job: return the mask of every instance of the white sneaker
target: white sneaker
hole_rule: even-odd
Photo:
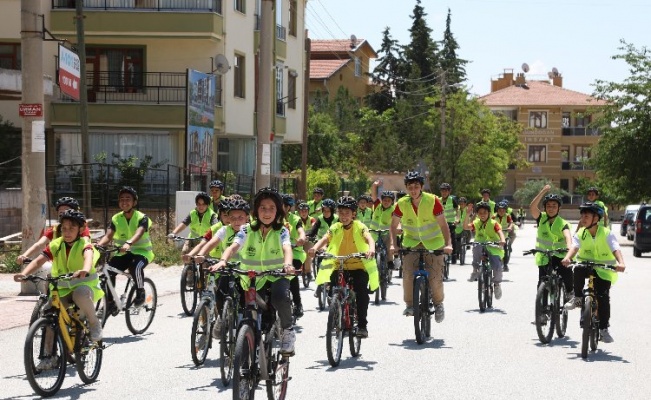
[[[497,300],[501,299],[502,295],[502,291],[500,283],[494,283],[494,293],[495,297]]]
[[[471,274],[470,278],[468,280],[469,282],[473,282],[477,280],[478,278],[478,272],[474,271]]]
[[[438,323],[442,322],[444,320],[445,316],[444,306],[443,303],[441,303],[435,306],[435,321]]]
[[[572,296],[564,306],[564,310],[572,310],[579,306],[579,309],[582,305],[582,299],[579,297]]]
[[[94,342],[98,342],[102,340],[103,336],[103,332],[102,330],[101,323],[97,322],[96,326],[91,326],[89,330],[90,330],[90,340]]]
[[[288,355],[294,355],[295,339],[295,333],[293,329],[284,329],[282,335],[280,353]]]
[[[600,340],[605,343],[612,343],[614,340],[610,334],[609,335],[608,329],[600,329]]]
[[[221,316],[217,316],[217,318],[213,326],[212,333],[212,337],[215,338],[220,338],[223,325]]]
[[[58,365],[59,361],[59,357],[57,356],[50,356],[42,359],[36,367],[36,369],[40,371],[49,370],[54,368]]]
[[[414,308],[409,306],[408,307],[407,306],[403,312],[403,316],[404,315],[409,317],[414,315]]]

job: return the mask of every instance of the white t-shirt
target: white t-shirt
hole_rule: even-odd
[[[237,243],[241,248],[246,241],[247,237],[247,231],[249,228],[249,224],[242,226],[240,230],[236,235],[232,243]],[[281,247],[287,245],[291,246],[290,235],[288,230],[283,226],[280,233]]]
[[[611,231],[607,237],[607,241],[611,252],[613,252],[621,249],[620,245],[615,234]],[[572,238],[573,246],[574,247],[578,249],[580,249],[580,240],[578,234],[579,233],[575,233]],[[588,231],[587,235],[590,235],[592,238]]]

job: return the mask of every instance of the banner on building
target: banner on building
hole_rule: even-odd
[[[80,61],[79,57],[76,53],[60,44],[59,43],[58,68],[57,83],[63,93],[71,97],[75,100],[79,101],[80,97]]]
[[[215,113],[215,103],[216,83],[215,76],[197,71],[188,69],[187,73],[186,124],[186,158],[188,171],[193,174],[204,174],[211,170],[213,159],[213,148]]]

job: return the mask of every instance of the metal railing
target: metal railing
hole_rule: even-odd
[[[581,162],[562,162],[561,169],[564,170],[591,170],[593,169],[586,164],[587,163]]]
[[[84,0],[84,9],[93,10],[136,10],[140,11],[144,10],[159,11],[207,11],[222,14],[222,0]],[[76,5],[74,0],[52,0],[52,9],[75,9]]]
[[[562,136],[599,136],[600,132],[598,128],[575,127],[562,127]]]

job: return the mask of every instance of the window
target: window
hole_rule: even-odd
[[[513,121],[517,121],[518,111],[516,110],[493,110],[492,113],[497,116],[503,116],[508,119]]]
[[[547,128],[547,112],[545,111],[533,111],[529,113],[529,127],[532,128],[543,128],[543,129]]]
[[[571,114],[568,112],[563,112],[562,117],[562,128],[569,128],[570,126],[570,122]]]
[[[578,145],[580,146],[575,146],[575,162],[582,162],[586,161],[590,158],[591,148],[587,146]]]
[[[280,63],[276,65],[276,114],[280,116],[285,116],[284,107],[284,92],[283,88],[284,80],[284,64]]]
[[[578,127],[587,127],[590,123],[590,116],[583,116],[579,114],[575,118],[575,126]]]
[[[528,161],[531,162],[538,162],[542,163],[546,162],[546,146],[528,146]]]
[[[0,43],[0,68],[8,69],[13,70],[21,70],[21,48],[19,43]]]
[[[359,77],[362,76],[362,66],[361,59],[358,57],[354,57],[355,63],[355,76]]]
[[[296,109],[296,86],[298,73],[294,70],[290,70],[288,78],[288,108],[292,109]]]
[[[241,55],[236,55],[234,65],[234,97],[245,98],[245,57]]]
[[[246,13],[245,4],[246,0],[234,0],[234,6],[235,10],[240,12],[242,13]]]
[[[143,72],[144,48],[95,47],[87,47],[86,51],[87,83],[90,90],[97,91],[108,91],[127,92],[136,91],[142,88],[144,79]]]
[[[289,30],[289,35],[296,37],[297,35],[297,1],[295,0],[290,0],[289,5],[289,24],[288,22]]]
[[[223,76],[221,75],[216,75],[215,78],[216,87],[215,100],[215,105],[218,106],[222,106]]]

